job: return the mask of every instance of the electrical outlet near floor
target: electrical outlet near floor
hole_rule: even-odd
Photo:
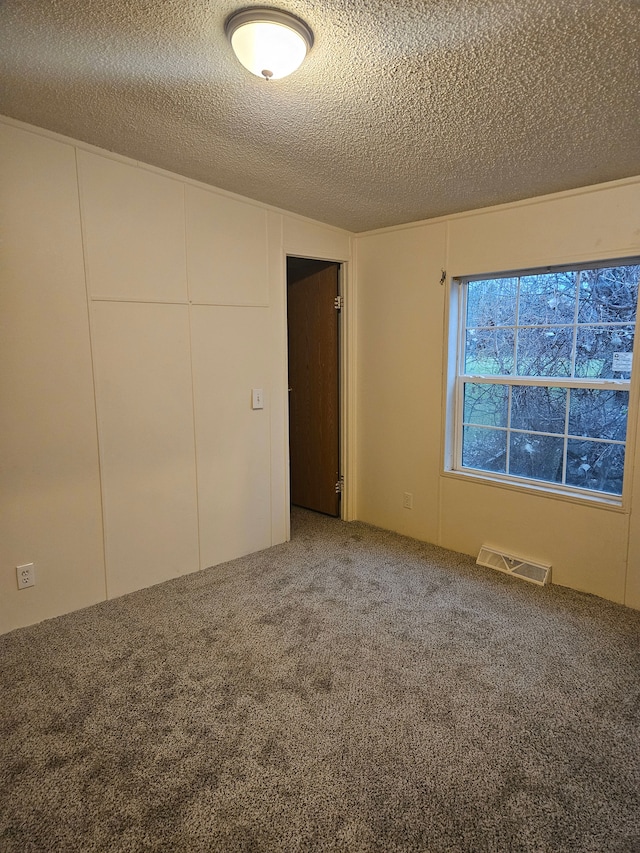
[[[409,492],[405,492],[403,499],[403,507],[407,509],[413,509],[413,494]]]
[[[18,589],[24,589],[35,585],[35,565],[32,563],[16,566]]]

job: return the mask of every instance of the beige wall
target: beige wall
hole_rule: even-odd
[[[633,483],[632,494],[635,498],[632,507],[630,519],[625,596],[625,603],[629,606],[640,610],[640,417],[638,417],[635,442],[636,454],[636,463],[633,470]]]
[[[640,461],[630,465],[634,493],[621,511],[497,487],[443,474],[443,421],[449,288],[439,285],[441,267],[451,276],[496,272],[539,265],[592,261],[640,254],[640,181],[633,180],[359,236],[356,240],[358,344],[357,371],[357,515],[361,519],[475,556],[481,543],[552,564],[554,582],[640,608]],[[403,509],[403,492],[413,492],[414,509]],[[638,394],[636,388],[632,418],[636,417]]]
[[[445,261],[446,226],[438,223],[419,229],[403,229],[357,240],[358,288],[357,321],[358,330],[357,381],[357,517],[373,524],[432,542],[438,541],[438,494],[440,463],[441,383],[444,358],[442,326],[444,321],[445,289],[438,284]],[[403,509],[403,492],[413,493],[414,508],[410,511]]]
[[[73,147],[7,126],[0,127],[0,632],[104,599],[105,583],[95,408],[74,151]],[[15,566],[31,562],[36,564],[37,586],[17,592]]]
[[[288,485],[285,252],[349,262],[352,242],[347,232],[298,218],[4,118],[0,123],[1,258],[0,303],[0,633],[221,562],[284,541],[288,536]],[[37,586],[18,592],[15,566],[35,561]],[[265,410],[251,410],[251,388],[265,390]]]

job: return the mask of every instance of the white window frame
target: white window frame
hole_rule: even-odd
[[[595,504],[614,509],[626,509],[631,485],[638,404],[640,368],[632,372],[631,379],[605,379],[595,382],[591,379],[576,377],[541,377],[464,374],[467,283],[495,278],[516,277],[640,264],[640,257],[626,257],[585,262],[452,277],[450,281],[448,358],[449,367],[445,392],[445,410],[444,473],[467,480],[474,480],[519,491],[530,491],[581,503]],[[603,439],[595,440],[625,446],[625,454],[622,495],[617,495],[503,473],[463,467],[462,460],[464,385],[470,382],[493,385],[599,389],[629,391],[629,407],[625,442]],[[636,313],[636,330],[640,337],[640,326],[637,321],[640,310],[640,298]],[[561,437],[568,441],[568,426],[565,420],[565,432]],[[528,432],[508,426],[506,432]],[[634,360],[639,347],[634,337]],[[567,406],[566,419],[570,415]],[[577,329],[574,322],[574,337]]]

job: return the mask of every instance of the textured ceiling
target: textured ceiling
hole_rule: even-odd
[[[0,0],[0,113],[59,132],[165,169],[354,231],[366,230],[640,174],[640,0],[288,0],[274,4],[302,16],[314,30],[315,44],[302,68],[287,80],[264,82],[245,71],[234,57],[222,31],[225,17],[246,3],[227,0]]]

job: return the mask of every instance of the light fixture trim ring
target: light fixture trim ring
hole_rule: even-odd
[[[313,32],[306,22],[291,13],[272,7],[257,6],[240,9],[230,15],[225,22],[224,28],[226,36],[230,40],[237,29],[248,23],[274,23],[282,25],[294,31],[303,39],[307,46],[307,54],[312,48],[314,41]]]

